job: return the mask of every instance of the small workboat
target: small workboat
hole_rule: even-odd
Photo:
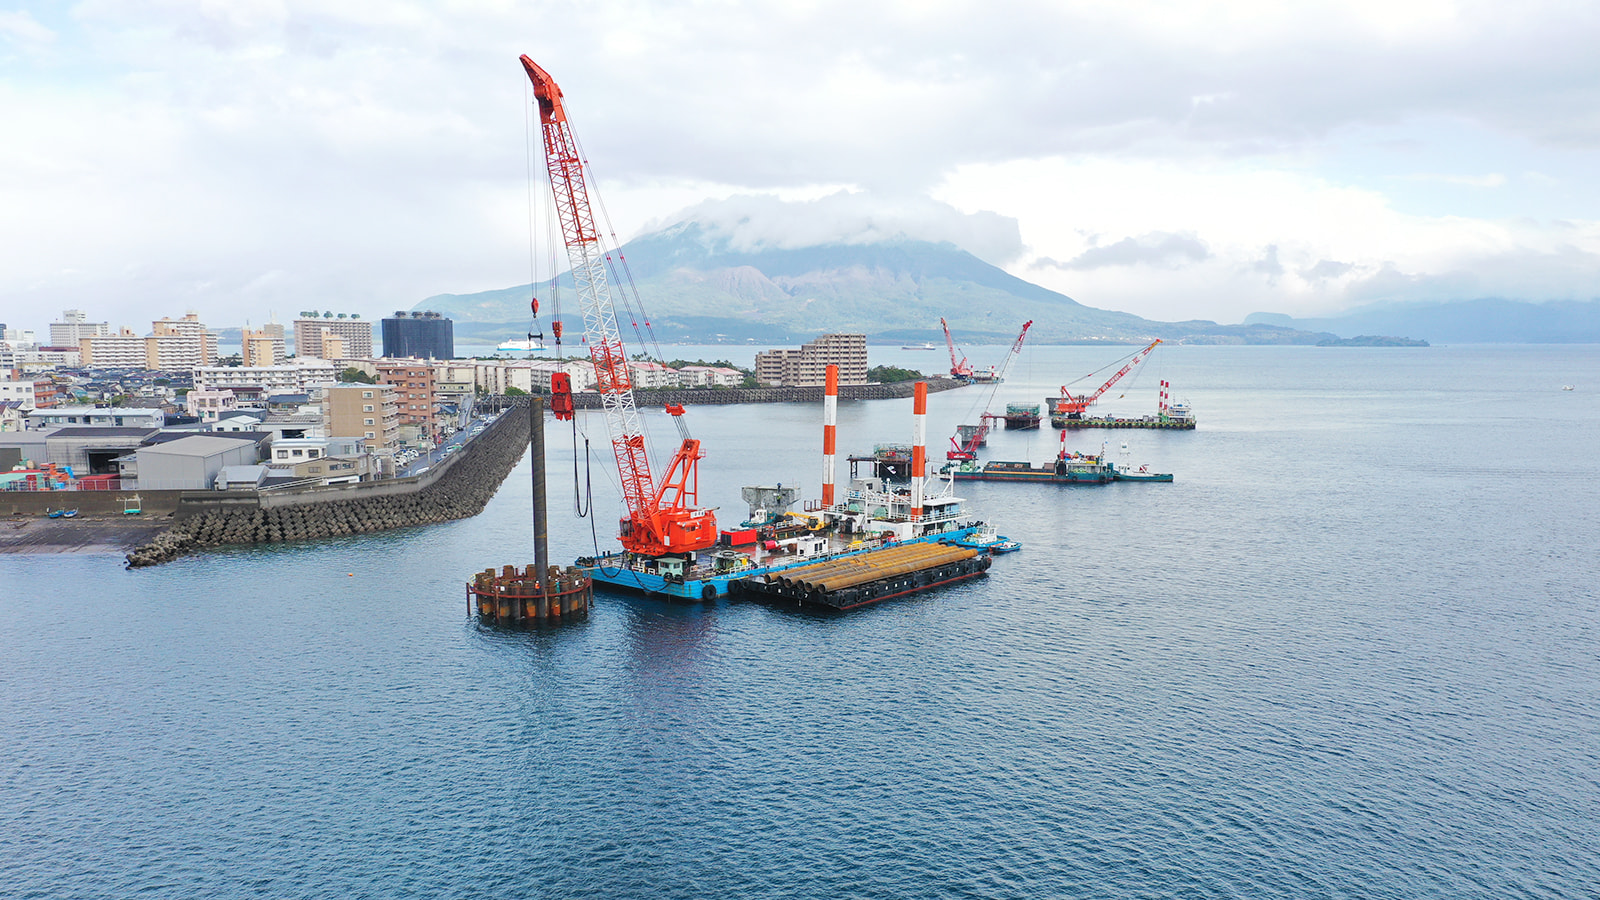
[[[997,554],[1013,552],[1021,549],[1021,544],[989,529],[983,529],[953,542],[955,546],[981,550],[985,550],[992,554]]]
[[[1173,482],[1174,476],[1170,473],[1156,473],[1148,471],[1148,466],[1142,464],[1136,469],[1131,468],[1125,469],[1118,469],[1113,466],[1112,475],[1112,481],[1151,482]]]

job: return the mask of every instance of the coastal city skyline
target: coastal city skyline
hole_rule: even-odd
[[[1000,14],[968,5],[814,6],[803,10],[638,8],[625,15],[595,8],[229,6],[200,8],[23,3],[0,17],[1,107],[14,127],[1,155],[8,202],[0,216],[6,320],[28,311],[100,306],[109,321],[139,322],[181,309],[221,323],[330,304],[371,317],[442,294],[528,283],[527,91],[515,57],[529,52],[564,85],[621,241],[688,216],[745,245],[792,246],[899,236],[950,241],[1009,272],[1093,306],[1164,320],[1238,321],[1254,310],[1320,316],[1378,299],[1591,299],[1600,258],[1594,187],[1595,125],[1583,114],[1595,89],[1594,19],[1548,3],[1515,10],[1444,3],[1132,6],[1015,5]]]

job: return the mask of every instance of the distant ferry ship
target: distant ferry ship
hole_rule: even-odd
[[[525,352],[546,349],[542,340],[508,340],[496,347],[496,351]]]
[[[937,349],[933,343],[924,343],[922,344],[913,344],[903,345],[901,349],[904,350],[933,350]]]

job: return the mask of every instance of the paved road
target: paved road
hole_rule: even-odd
[[[475,417],[467,427],[459,431],[443,444],[428,453],[418,457],[399,469],[396,477],[407,477],[419,473],[422,469],[431,467],[442,459],[449,452],[456,452],[470,439],[469,435],[472,428],[487,424],[492,420],[487,417]]]

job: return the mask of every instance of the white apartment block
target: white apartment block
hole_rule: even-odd
[[[77,343],[84,365],[108,368],[127,368],[169,370],[182,370],[215,364],[218,357],[216,334],[207,330],[196,314],[190,313],[177,321],[166,317],[152,323],[152,334],[142,337],[124,327],[115,333],[106,332],[81,336]]]
[[[0,343],[0,371],[13,370],[28,372],[48,371],[64,367],[76,367],[81,365],[81,354],[77,349],[57,348],[41,348],[32,350],[12,349],[9,344]]]
[[[334,364],[318,359],[297,359],[280,366],[236,367],[202,367],[193,370],[194,390],[217,390],[241,387],[261,387],[271,392],[296,393],[308,393],[315,387],[337,384],[337,370]]]
[[[697,366],[692,365],[679,369],[681,386],[689,387],[737,387],[742,385],[745,376],[742,371],[724,367]]]
[[[50,339],[50,347],[79,347],[82,339],[86,337],[94,337],[111,333],[109,325],[104,322],[88,323],[86,314],[80,310],[64,310],[61,321],[51,323],[49,327]]]
[[[126,328],[121,328],[117,332],[85,337],[79,343],[82,365],[106,368],[149,369],[146,338]]]
[[[844,385],[866,385],[868,365],[865,334],[840,333],[824,335],[798,349],[777,349],[758,353],[756,357],[756,376],[762,384],[790,386],[817,386],[824,384],[826,366],[833,363],[839,367],[839,384]]]
[[[635,389],[671,388],[680,386],[679,372],[658,362],[650,361],[629,361],[628,366],[629,380]]]

